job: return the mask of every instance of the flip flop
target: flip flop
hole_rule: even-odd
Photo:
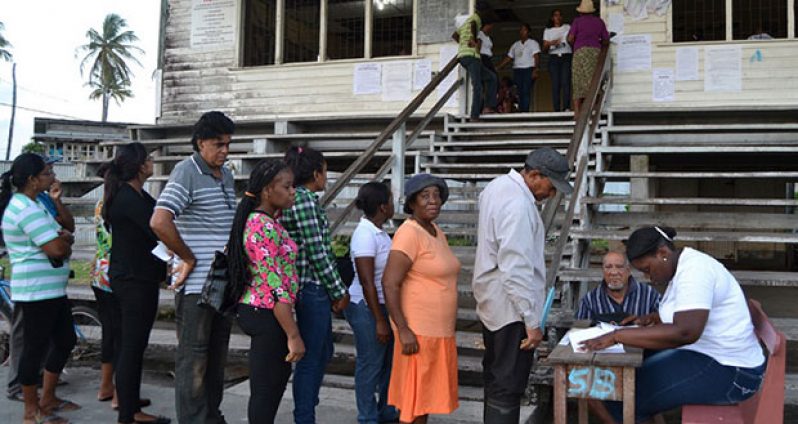
[[[78,410],[82,408],[81,406],[71,401],[67,400],[62,400],[55,406],[49,409],[50,413],[57,412],[68,412]],[[43,408],[41,409],[47,410],[47,408]]]
[[[36,416],[33,421],[37,424],[69,424],[69,420],[54,414],[44,416]]]
[[[142,421],[136,420],[135,423],[138,424],[169,424],[171,423],[171,419],[163,416],[158,415],[160,416],[156,416],[154,420]]]
[[[8,399],[14,401],[24,402],[22,391],[20,390],[6,395]]]
[[[109,401],[113,399],[113,395],[105,397],[100,398],[99,396],[97,400],[100,402],[105,402]]]
[[[139,407],[141,408],[149,406],[152,404],[151,400],[148,398],[141,398],[139,401]],[[114,410],[118,410],[120,406],[116,405],[112,405],[112,409]]]

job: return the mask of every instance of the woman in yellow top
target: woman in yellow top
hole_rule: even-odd
[[[457,354],[455,335],[457,304],[457,278],[461,264],[449,247],[446,237],[433,221],[439,216],[442,205],[448,199],[448,187],[443,180],[428,174],[417,174],[406,182],[404,212],[411,216],[396,231],[382,280],[387,308],[393,325],[396,340],[387,403],[400,409],[400,422],[422,424],[427,422],[427,414],[449,414],[458,407]]]

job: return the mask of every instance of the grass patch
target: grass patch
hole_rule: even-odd
[[[449,246],[456,246],[454,247],[463,246],[472,246],[474,245],[474,241],[470,237],[460,236],[454,236],[456,237],[452,237],[448,238],[448,242]]]

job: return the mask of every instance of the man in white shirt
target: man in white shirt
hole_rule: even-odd
[[[498,67],[500,69],[507,65],[511,60],[513,63],[513,78],[518,88],[519,94],[519,112],[530,112],[531,100],[533,97],[534,81],[538,78],[537,66],[541,49],[539,43],[535,40],[530,38],[531,30],[528,24],[522,24],[520,30],[520,39],[513,44],[507,53],[507,55]]]
[[[541,317],[544,300],[545,276],[545,229],[536,204],[554,195],[558,190],[566,194],[573,190],[567,179],[569,172],[567,160],[552,148],[541,148],[530,153],[526,159],[524,168],[520,173],[514,170],[491,181],[481,193],[479,202],[478,238],[473,281],[474,296],[477,301],[477,313],[482,323],[485,352],[483,362],[484,396],[484,422],[493,424],[518,423],[520,411],[520,401],[525,391],[533,360],[533,350],[542,340]]]

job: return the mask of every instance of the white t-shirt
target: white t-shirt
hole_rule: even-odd
[[[493,45],[492,39],[488,35],[481,31],[478,31],[478,39],[482,41],[480,52],[481,55],[486,55],[492,57],[493,55],[492,49]]]
[[[381,283],[391,246],[391,238],[385,231],[377,227],[368,218],[362,217],[351,238],[350,253],[355,269],[355,276],[352,284],[349,289],[350,299],[351,302],[357,303],[364,299],[363,289],[357,272],[357,268],[354,262],[356,258],[370,257],[374,258],[374,266],[375,270],[374,281],[378,297],[380,304],[384,304],[383,288]]]
[[[679,348],[694,351],[708,355],[723,365],[750,368],[760,366],[764,361],[764,355],[756,337],[745,297],[739,284],[732,274],[719,262],[705,253],[686,247],[679,257],[677,271],[667,288],[660,304],[659,314],[663,323],[673,323],[673,313],[690,310],[710,310],[709,316],[700,338],[694,343]]]
[[[527,39],[526,42],[516,41],[511,47],[506,55],[514,60],[513,68],[530,68],[536,66],[534,54],[539,53],[541,51],[539,43],[535,40],[531,39]]]
[[[567,40],[567,36],[570,30],[570,25],[564,24],[559,27],[545,28],[543,37],[545,41],[551,41],[562,40],[559,45],[552,46],[549,50],[549,54],[567,54],[572,53],[572,49]]]

